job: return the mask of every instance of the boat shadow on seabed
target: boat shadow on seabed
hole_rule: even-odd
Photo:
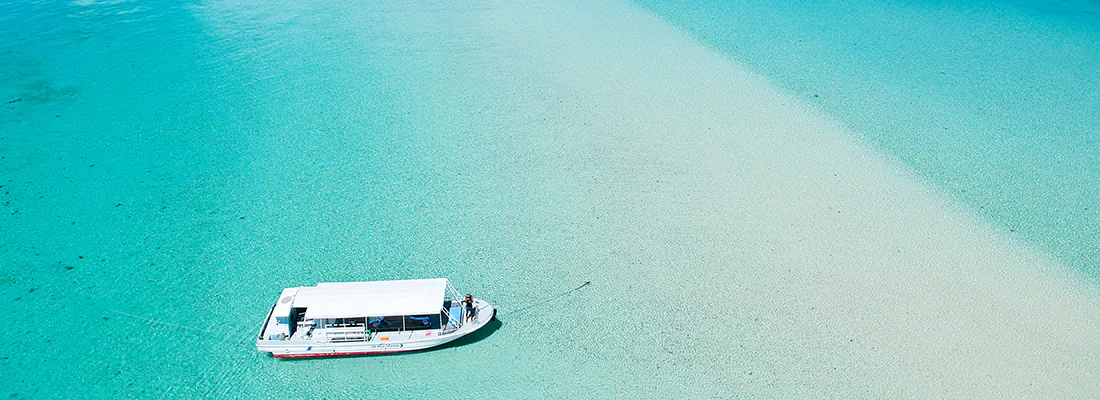
[[[498,315],[485,324],[485,326],[467,335],[446,344],[433,348],[416,351],[413,353],[427,352],[435,350],[442,350],[452,348],[459,347],[476,343],[488,337],[501,328],[503,325]]]

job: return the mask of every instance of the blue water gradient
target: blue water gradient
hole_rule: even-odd
[[[703,398],[829,390],[853,394],[873,386],[842,371],[866,345],[851,337],[807,358],[820,339],[800,313],[768,313],[796,280],[747,262],[728,267],[746,251],[729,235],[739,227],[688,203],[661,203],[647,216],[648,194],[682,199],[643,172],[663,142],[634,142],[628,121],[617,120],[614,99],[649,95],[628,80],[576,88],[568,79],[584,66],[553,58],[557,49],[523,45],[524,29],[561,8],[554,2],[469,1],[412,3],[324,1],[0,0],[0,300],[6,319],[0,337],[1,396],[16,398],[608,398],[617,396]],[[1094,14],[947,3],[690,3],[641,1],[644,5],[838,117],[956,197],[1085,271],[1095,266],[1098,225],[1097,54]],[[492,334],[440,351],[388,357],[279,362],[254,350],[253,334],[281,288],[327,281],[449,276],[463,290],[483,295],[505,311]],[[753,302],[723,303],[724,316],[708,314],[713,297],[735,290]],[[754,285],[754,276],[778,274],[775,286]],[[823,386],[798,386],[777,378],[795,376]],[[566,298],[555,297],[589,280],[594,283]],[[700,194],[716,208],[728,198]],[[724,340],[732,331],[744,339],[735,347]],[[677,225],[686,215],[702,222]]]
[[[1048,251],[1092,280],[1100,284],[1100,78],[1100,3],[1093,1],[1042,2],[1020,1],[747,1],[636,0],[705,43],[824,109],[880,148],[914,168],[925,179],[997,225]]]

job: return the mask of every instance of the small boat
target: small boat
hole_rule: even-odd
[[[256,343],[259,351],[271,353],[276,358],[330,357],[392,353],[421,350],[443,345],[481,329],[495,317],[496,310],[486,301],[469,296],[465,298],[445,279],[434,279],[328,283],[284,289],[264,321]],[[466,300],[472,300],[473,307],[464,307]]]

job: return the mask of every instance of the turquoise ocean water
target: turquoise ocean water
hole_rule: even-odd
[[[611,111],[583,109],[538,59],[553,56],[553,49],[523,47],[524,24],[554,15],[549,9],[580,10],[578,4],[461,1],[443,4],[304,1],[0,1],[0,287],[6,319],[0,363],[6,379],[0,395],[21,398],[267,397],[496,398],[635,395],[697,397],[799,393],[758,373],[779,366],[729,363],[730,356],[760,361],[769,355],[714,356],[726,349],[692,342],[723,327],[676,316],[672,302],[693,300],[693,291],[721,284],[715,276],[684,277],[639,265],[689,265],[691,256],[641,253],[614,228],[639,222],[620,218],[594,191],[601,172],[562,160],[604,142],[585,140],[588,116]],[[1100,276],[1100,97],[1100,17],[1095,3],[1026,7],[1012,3],[914,2],[678,2],[642,0],[640,5],[837,118],[965,205],[1095,280]],[[462,289],[486,296],[504,311],[489,333],[446,350],[398,356],[281,363],[255,352],[251,337],[280,288],[326,281],[425,277],[448,276]],[[569,316],[551,304],[509,315],[534,299],[553,297],[587,281],[594,284],[568,296]],[[634,326],[643,334],[596,336]],[[563,321],[587,327],[579,332],[560,328]],[[613,171],[615,160],[591,161]],[[668,329],[685,332],[669,340]]]
[[[1094,282],[1100,282],[1100,155],[1100,5],[1094,1],[802,1],[781,3],[766,1],[697,1],[639,0],[642,4],[716,49],[749,66],[836,117],[885,152],[900,159],[969,208],[986,216],[988,220],[1054,255]]]

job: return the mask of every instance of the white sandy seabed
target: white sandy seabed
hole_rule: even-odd
[[[557,142],[559,174],[576,178],[575,189],[593,194],[587,204],[607,221],[606,234],[629,245],[623,266],[611,267],[628,284],[648,287],[666,306],[670,321],[692,325],[677,343],[700,353],[688,370],[713,370],[715,383],[733,388],[740,395],[772,397],[811,396],[1041,398],[1097,398],[1100,394],[1100,315],[1095,290],[1071,274],[1068,269],[946,200],[945,196],[900,164],[860,141],[858,135],[652,15],[624,1],[602,6],[578,1],[572,4],[530,4],[487,11],[483,18],[501,32],[503,47],[493,50],[538,70],[571,109],[561,111],[585,116],[585,122],[563,127]]]
[[[24,315],[48,312],[102,331],[11,359],[13,393],[64,393],[76,396],[285,397],[286,393],[331,399],[357,393],[383,397],[640,398],[1100,398],[1100,306],[1096,291],[1065,268],[947,201],[940,192],[833,120],[629,2],[474,0],[446,3],[326,2],[206,2],[195,8],[199,21],[226,19],[209,30],[217,45],[239,45],[240,60],[213,60],[231,67],[228,78],[187,88],[156,80],[166,88],[215,98],[225,117],[179,118],[245,148],[252,159],[232,160],[220,142],[195,147],[200,161],[240,161],[240,181],[222,178],[221,162],[190,176],[200,190],[248,207],[233,223],[256,223],[254,230],[212,225],[206,206],[177,202],[195,195],[147,196],[150,210],[169,204],[181,214],[151,219],[182,228],[199,248],[207,237],[239,236],[201,252],[154,233],[156,224],[118,215],[106,185],[87,184],[100,198],[65,189],[71,203],[29,200],[40,206],[90,203],[112,211],[76,211],[120,226],[88,246],[129,257],[136,275],[119,277],[115,265],[43,284],[35,295],[58,294],[47,301],[19,300]],[[383,271],[398,277],[447,276],[502,306],[502,327],[478,343],[405,356],[281,363],[258,354],[250,343],[256,317],[269,310],[272,290],[294,284],[380,276]],[[231,345],[151,321],[184,321],[212,310],[237,333]],[[593,282],[570,296],[570,306],[510,313],[555,290],[547,281]],[[364,121],[400,126],[379,132],[394,143],[358,153]],[[178,139],[152,122],[138,135],[191,146],[190,125],[178,125]],[[358,256],[392,243],[398,258],[389,264]],[[14,234],[46,248],[86,243]],[[101,298],[70,288],[93,287],[104,281],[103,292],[136,294]],[[177,255],[156,246],[121,246],[131,237],[172,247]],[[195,300],[162,289],[173,285],[198,289]],[[15,332],[15,352],[38,338]],[[122,311],[95,315],[92,299]],[[388,222],[395,239],[369,236]],[[392,122],[368,113],[371,107],[393,111]],[[131,108],[136,121],[161,110]],[[162,273],[161,265],[188,265],[176,275]],[[53,232],[52,223],[11,232]],[[181,116],[207,115],[203,102]],[[80,170],[103,175],[107,161]],[[45,213],[30,205],[14,218]],[[376,73],[391,52],[389,76]],[[379,106],[374,84],[391,97]],[[257,128],[252,136],[234,137],[244,126]],[[130,140],[120,154],[140,153]],[[63,176],[41,165],[42,176]],[[116,168],[138,170],[127,159]],[[153,105],[170,104],[157,93]],[[102,92],[117,92],[106,79]]]

